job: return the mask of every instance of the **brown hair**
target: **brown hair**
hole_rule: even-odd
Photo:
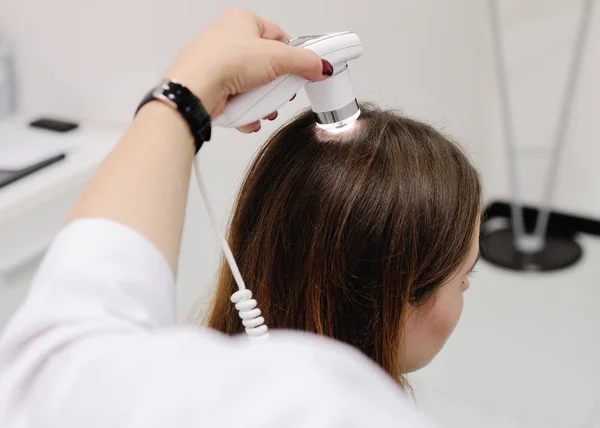
[[[481,189],[478,174],[458,146],[428,125],[365,104],[354,130],[333,136],[316,128],[312,114],[306,111],[282,127],[268,140],[252,164],[242,185],[230,226],[229,241],[243,276],[257,301],[270,328],[296,329],[333,337],[356,347],[383,367],[399,383],[405,387],[400,351],[403,327],[409,304],[422,305],[463,263],[469,251],[480,210]],[[208,325],[229,335],[243,332],[243,326],[229,298],[238,289],[227,265],[223,263]]]

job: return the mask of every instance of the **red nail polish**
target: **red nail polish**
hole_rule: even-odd
[[[333,67],[331,63],[329,61],[322,59],[322,63],[323,69],[322,74],[328,76],[332,76],[333,72]]]
[[[275,120],[278,116],[278,112],[277,111],[273,113],[268,116],[267,119],[271,121]]]
[[[292,98],[289,100],[290,102],[294,100],[295,99],[297,94],[294,94]]]

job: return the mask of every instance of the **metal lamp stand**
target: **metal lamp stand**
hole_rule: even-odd
[[[584,0],[574,52],[565,87],[550,160],[550,166],[541,204],[533,230],[526,230],[523,214],[523,208],[520,197],[516,149],[515,145],[504,54],[497,0],[488,0],[489,13],[493,40],[493,46],[500,101],[502,124],[509,168],[509,182],[512,199],[511,204],[511,227],[497,230],[486,230],[485,225],[482,229],[482,256],[491,263],[507,268],[520,271],[547,271],[565,268],[575,263],[581,258],[582,248],[571,237],[557,236],[548,233],[548,225],[552,200],[557,181],[560,158],[564,148],[566,135],[570,119],[575,91],[581,68],[584,46],[588,36],[594,0]]]

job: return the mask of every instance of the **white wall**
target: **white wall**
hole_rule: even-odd
[[[405,113],[424,119],[449,133],[469,147],[483,171],[489,197],[504,194],[506,187],[498,129],[496,93],[492,73],[485,3],[474,0],[437,1],[431,0],[373,0],[368,2],[343,0],[290,2],[263,0],[242,3],[183,0],[106,0],[102,2],[22,0],[0,2],[0,24],[14,37],[17,50],[18,102],[21,110],[30,113],[53,113],[88,121],[127,123],[140,97],[156,80],[181,45],[231,5],[246,6],[277,22],[294,35],[353,29],[363,38],[365,55],[351,66],[357,96],[402,109]],[[524,147],[544,146],[555,118],[556,102],[577,5],[573,2],[537,0],[526,2],[502,0],[506,29],[515,104],[519,103],[518,136]],[[591,75],[598,75],[598,25],[595,21],[595,58],[587,57],[584,84],[588,86],[578,101],[575,127],[571,133],[573,149],[566,158],[562,174],[570,179],[561,183],[558,199],[563,206],[600,215],[600,199],[593,203],[589,200],[595,193],[589,183],[599,182],[594,164],[600,153],[598,148],[599,124],[590,119],[598,112],[598,86],[593,84]],[[217,209],[225,221],[241,175],[258,145],[275,125],[267,124],[261,133],[245,137],[228,130],[215,130],[213,140],[202,149],[204,172]],[[206,289],[216,268],[217,250],[195,187],[191,195],[180,272],[180,311],[186,312],[201,289]],[[541,168],[537,152],[527,159],[528,179],[532,183]],[[284,118],[308,104],[303,94],[280,112]],[[584,191],[572,192],[572,185],[585,187]],[[533,195],[536,187],[532,184],[528,194]]]

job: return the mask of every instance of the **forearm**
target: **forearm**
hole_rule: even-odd
[[[151,102],[141,109],[127,132],[104,162],[70,215],[69,221],[84,218],[104,218],[114,220],[138,231],[151,241],[164,255],[174,272],[176,272],[194,149],[193,140],[187,125],[178,112],[159,102]]]

